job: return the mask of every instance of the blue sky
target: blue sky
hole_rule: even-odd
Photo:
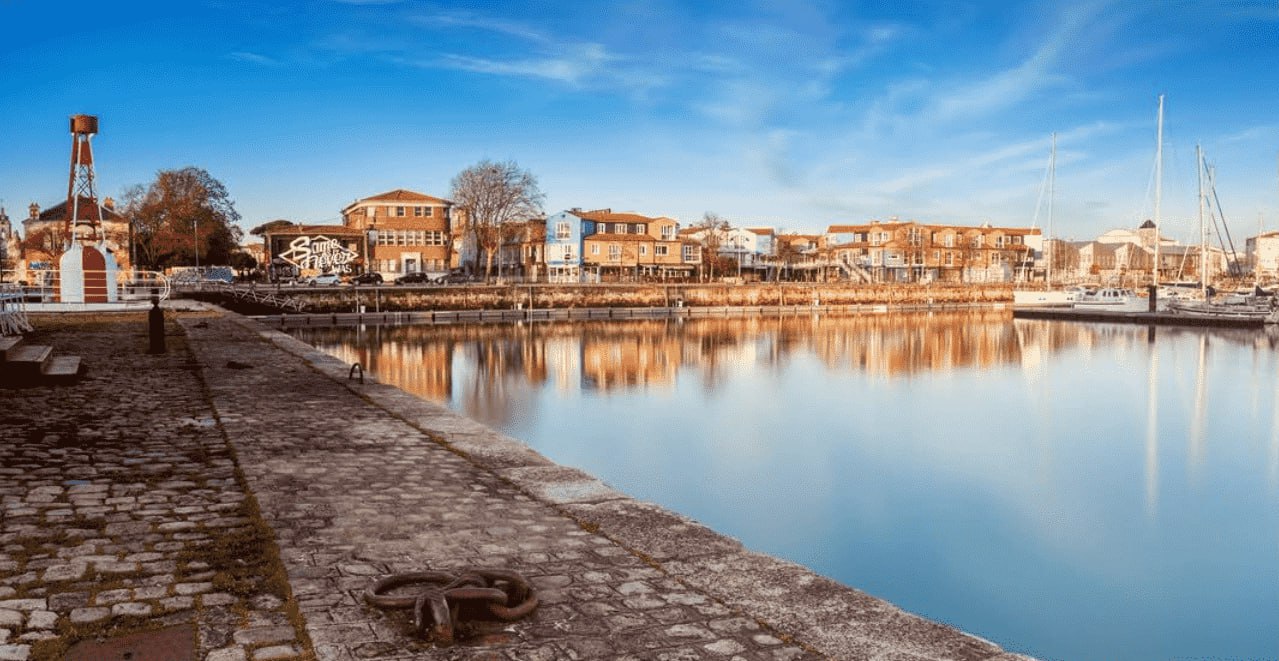
[[[445,197],[454,174],[481,159],[514,160],[538,176],[548,209],[609,207],[694,222],[711,210],[739,225],[818,231],[829,225],[897,217],[949,224],[1044,225],[1047,213],[1036,210],[1053,132],[1058,134],[1055,234],[1082,240],[1114,227],[1131,227],[1152,214],[1157,96],[1166,95],[1163,215],[1167,235],[1192,241],[1196,208],[1193,146],[1200,142],[1217,171],[1218,192],[1234,233],[1252,235],[1261,217],[1267,229],[1279,228],[1279,8],[1270,1],[1168,2],[580,2],[462,3],[379,0],[246,2],[214,0],[80,4],[0,0],[0,196],[11,217],[24,218],[29,202],[51,205],[65,196],[71,113],[97,114],[102,126],[95,143],[100,194],[114,195],[164,169],[198,165],[226,183],[248,228],[274,218],[336,223],[341,208],[355,199],[401,187]]]

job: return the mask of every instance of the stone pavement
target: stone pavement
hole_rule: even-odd
[[[236,315],[208,312],[171,321],[170,353],[146,356],[145,322],[133,320],[49,324],[52,343],[83,355],[91,371],[82,385],[0,393],[0,660],[53,658],[78,639],[188,621],[197,624],[197,658],[219,661],[238,659],[881,659],[887,661],[1022,659],[984,641],[916,616],[798,566],[758,554],[684,517],[628,498],[586,474],[554,465],[517,441],[387,385],[349,381],[349,365]],[[379,611],[362,602],[361,593],[374,579],[396,572],[458,569],[471,565],[518,570],[537,587],[542,606],[516,623],[482,623],[455,647],[439,647],[415,640],[407,611]]]
[[[262,639],[266,630],[279,656],[295,656],[303,651],[303,637],[291,626],[283,566],[263,550],[271,546],[270,532],[259,524],[237,474],[234,455],[219,427],[181,336],[169,337],[172,352],[147,356],[146,316],[132,313],[100,322],[84,316],[36,317],[36,339],[83,355],[90,370],[78,386],[0,391],[0,660],[62,659],[71,641],[117,631],[195,622],[199,648],[212,659],[242,659],[247,638]]]

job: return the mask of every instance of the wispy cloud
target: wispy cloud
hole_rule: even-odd
[[[509,60],[497,60],[454,54],[444,54],[437,62],[439,66],[480,73],[547,79],[573,86],[582,86],[586,81],[606,75],[608,66],[614,59],[600,44],[581,44],[566,48],[568,52],[554,56]]]
[[[417,66],[458,70],[491,75],[529,78],[553,81],[572,88],[609,88],[624,89],[631,94],[640,94],[664,83],[664,77],[642,67],[635,59],[616,54],[600,42],[554,38],[539,29],[520,22],[493,18],[467,13],[414,14],[409,20],[417,25],[441,31],[467,29],[516,40],[514,50],[530,54],[518,57],[505,57],[485,51],[484,45],[490,45],[491,39],[479,39],[474,42],[478,47],[475,53],[439,52],[435,58],[419,58],[412,60]],[[487,51],[503,50],[495,46]]]
[[[467,13],[437,13],[435,14],[415,14],[408,18],[409,22],[432,29],[451,29],[466,28],[493,33],[502,34],[540,43],[547,43],[551,41],[545,34],[529,26],[517,22],[485,17]]]
[[[1217,142],[1222,144],[1243,143],[1254,143],[1262,141],[1273,141],[1279,134],[1279,125],[1273,124],[1252,126],[1218,138]]]
[[[245,51],[237,51],[228,54],[227,57],[233,60],[257,65],[274,67],[283,65],[281,61],[261,54]]]

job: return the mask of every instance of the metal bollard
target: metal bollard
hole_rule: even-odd
[[[159,304],[158,290],[153,288],[151,295],[152,308],[148,312],[149,346],[148,354],[162,354],[166,352],[164,333],[164,316]]]

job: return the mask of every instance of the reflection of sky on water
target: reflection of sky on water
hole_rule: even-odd
[[[1012,321],[1004,315],[966,314],[804,319],[773,323],[745,320],[600,326],[575,325],[308,331],[299,335],[392,381],[403,366],[379,349],[392,337],[445,375],[426,375],[429,393],[528,442],[558,463],[579,466],[634,496],[664,504],[743,540],[749,547],[794,560],[912,610],[1046,659],[1266,658],[1279,650],[1279,364],[1270,338],[1262,333],[1159,329],[1151,343],[1146,328]]]

